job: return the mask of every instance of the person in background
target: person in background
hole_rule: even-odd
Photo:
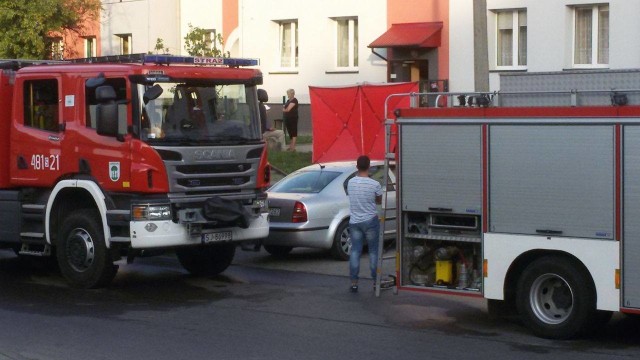
[[[263,89],[258,89],[257,92],[259,103],[260,116],[261,124],[261,130],[263,138],[267,143],[269,148],[278,151],[282,150],[282,147],[285,141],[284,140],[285,136],[283,131],[278,129],[274,129],[273,122],[268,119],[267,111],[269,110],[268,106],[264,103],[268,101],[268,96],[267,92]]]
[[[288,99],[283,107],[283,117],[285,121],[286,128],[290,138],[290,143],[287,151],[295,151],[296,141],[298,130],[298,101],[295,97],[295,92],[293,89],[289,89],[286,91]]]
[[[364,241],[366,239],[368,247],[371,276],[375,281],[377,273],[377,260],[380,223],[376,204],[381,204],[383,191],[379,182],[369,177],[370,160],[368,156],[363,155],[357,158],[357,175],[348,181],[347,190],[350,206],[350,213],[349,228],[351,243],[352,244],[349,263],[351,286],[350,291],[354,293],[358,291],[358,284],[360,265],[360,259],[362,252]]]

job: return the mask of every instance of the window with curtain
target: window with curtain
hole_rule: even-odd
[[[525,10],[519,10],[518,13],[518,65],[523,66],[527,66],[527,19]]]
[[[280,51],[280,66],[284,68],[298,68],[298,30],[297,21],[284,21],[279,23]]]
[[[526,10],[509,10],[505,11],[496,11],[497,28],[496,51],[496,65],[499,67],[523,67],[527,65],[527,27]]]
[[[574,57],[573,59],[574,65],[605,65],[609,63],[609,5],[595,5],[586,7],[574,7]]]
[[[337,47],[336,46],[337,60],[337,67],[358,67],[358,22],[357,18],[350,18],[348,19],[336,19]]]

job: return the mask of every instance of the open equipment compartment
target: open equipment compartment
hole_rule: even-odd
[[[478,293],[482,292],[482,253],[481,249],[482,231],[481,213],[482,209],[482,177],[481,126],[476,124],[439,124],[427,126],[421,125],[422,120],[412,120],[400,123],[399,131],[399,143],[403,161],[399,165],[399,188],[402,205],[399,209],[400,267],[400,286],[418,289],[445,289],[454,291]]]

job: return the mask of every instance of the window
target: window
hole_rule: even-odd
[[[53,79],[48,79],[44,80],[35,80],[25,81],[24,86],[23,98],[24,108],[24,125],[31,127],[49,131],[59,131],[58,120],[59,103],[58,98],[58,87],[57,80]]]
[[[511,11],[501,11],[497,12],[497,36],[496,47],[497,51],[496,58],[498,67],[526,67],[527,63],[527,23],[526,10],[515,10]]]
[[[319,193],[330,183],[341,174],[340,172],[328,171],[303,171],[290,175],[275,185],[271,190],[272,192],[281,193]]]
[[[379,182],[381,186],[384,186],[385,177],[384,166],[371,166],[369,170],[369,177]],[[387,186],[387,191],[393,191],[395,190],[394,183],[390,177],[388,173],[386,176]]]
[[[85,57],[95,57],[96,55],[96,38],[94,37],[86,37],[84,42],[85,44]]]
[[[575,67],[589,67],[601,65],[608,65],[609,61],[609,5],[595,5],[586,7],[574,7],[574,47],[573,62]]]
[[[64,43],[62,38],[60,37],[49,38],[50,42],[50,56],[52,60],[62,60],[64,57]]]
[[[131,34],[123,34],[119,35],[116,35],[119,41],[119,47],[120,45],[119,51],[121,55],[125,55],[130,54],[132,53],[132,49],[131,44],[132,38]]]
[[[216,30],[214,29],[206,29],[208,30],[204,30],[204,39],[205,47],[209,50],[213,50],[214,55],[217,49],[216,42]]]
[[[335,19],[336,25],[337,41],[336,52],[337,56],[336,60],[337,67],[358,67],[358,18],[350,18],[348,19]]]
[[[297,21],[284,21],[279,23],[280,65],[283,68],[298,68],[298,27]]]

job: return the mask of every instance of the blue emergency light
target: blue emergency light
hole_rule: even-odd
[[[183,56],[145,54],[143,58],[143,63],[170,64],[183,64],[206,65],[218,65],[235,67],[244,66],[255,66],[259,65],[259,60],[257,59],[234,58],[212,57],[205,57]]]
[[[127,55],[116,55],[75,59],[68,60],[72,63],[152,63],[160,65],[180,64],[199,65],[227,66],[231,67],[250,66],[259,66],[259,59],[239,58],[209,57],[187,56],[162,55],[152,54],[129,54]]]

